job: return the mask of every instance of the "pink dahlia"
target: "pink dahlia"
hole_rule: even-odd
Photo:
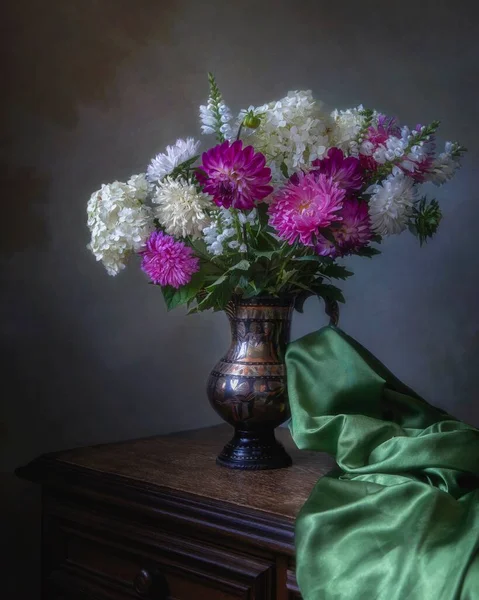
[[[204,191],[212,196],[215,203],[219,206],[230,207],[247,210],[254,207],[256,201],[260,201],[273,192],[273,188],[270,184],[271,178],[271,170],[265,166],[266,160],[263,154],[259,152],[255,152],[252,146],[243,147],[240,139],[231,144],[228,140],[203,153],[201,166],[197,172],[197,178],[202,185]]]
[[[356,157],[345,157],[343,151],[335,147],[331,147],[328,152],[327,157],[313,161],[312,164],[316,172],[329,176],[342,188],[349,191],[355,191],[361,189],[363,182],[363,170],[359,161]]]
[[[313,246],[320,229],[327,227],[334,221],[340,220],[339,212],[342,206],[346,191],[342,189],[328,176],[312,172],[308,174],[300,173],[293,181],[289,181],[275,196],[269,208],[270,223],[276,230],[281,238],[292,244],[299,238],[302,244]]]
[[[343,206],[340,212],[341,221],[338,227],[331,229],[331,232],[334,237],[336,245],[322,236],[318,237],[318,243],[316,246],[317,253],[323,256],[330,256],[335,257],[353,253],[368,244],[372,237],[367,203],[353,198],[349,198],[344,201]]]
[[[199,270],[199,258],[193,255],[193,250],[182,242],[176,240],[172,237],[161,232],[154,231],[150,236],[146,243],[146,249],[140,252],[142,258],[142,263],[141,268],[151,279],[153,283],[163,286],[169,285],[176,288],[189,283],[193,274]]]

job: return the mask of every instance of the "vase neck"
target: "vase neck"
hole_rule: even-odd
[[[232,303],[228,315],[230,321],[232,336],[232,344],[227,356],[228,360],[244,362],[271,362],[275,363],[283,361],[287,343],[289,342],[294,299],[262,298],[244,300],[238,299]]]

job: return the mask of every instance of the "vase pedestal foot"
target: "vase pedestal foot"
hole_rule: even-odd
[[[275,469],[288,467],[292,465],[292,459],[287,453],[282,444],[275,439],[274,430],[250,431],[242,431],[236,430],[232,440],[226,444],[223,450],[217,458],[216,461],[218,465],[229,468],[247,470],[256,470]]]

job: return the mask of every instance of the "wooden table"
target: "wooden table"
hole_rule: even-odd
[[[277,430],[277,435],[293,458],[293,466],[287,469],[253,472],[235,471],[216,466],[215,457],[231,435],[231,428],[222,426],[164,436],[76,449],[42,456],[16,471],[19,476],[41,483],[43,487],[43,599],[97,598],[102,599],[150,598],[183,600],[282,599],[300,598],[294,575],[294,520],[317,480],[334,466],[333,460],[325,454],[298,451],[286,429]]]

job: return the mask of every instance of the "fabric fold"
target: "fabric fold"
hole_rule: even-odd
[[[297,518],[296,529],[297,578],[304,600],[479,600],[479,431],[429,404],[401,382],[365,348],[337,328],[329,326],[288,345],[286,360],[292,420],[290,425],[292,436],[299,448],[326,452],[334,456],[339,468],[319,480]]]

